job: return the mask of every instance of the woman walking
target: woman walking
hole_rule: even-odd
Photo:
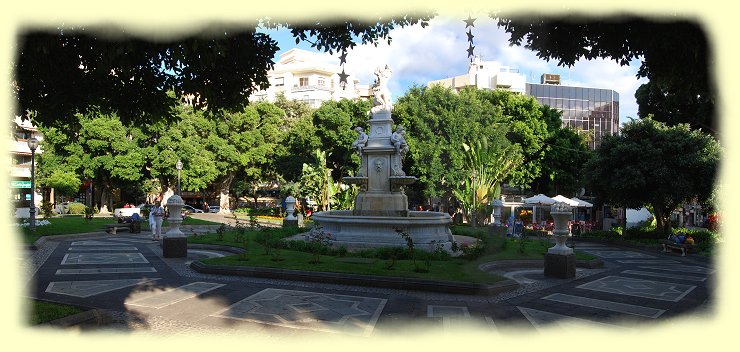
[[[164,216],[164,210],[161,206],[160,201],[156,201],[154,206],[151,208],[149,222],[150,220],[150,227],[152,231],[152,241],[159,241],[161,238],[161,229],[162,223]]]

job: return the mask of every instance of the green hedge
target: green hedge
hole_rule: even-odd
[[[238,208],[234,210],[234,214],[244,214],[252,216],[282,216],[283,214],[282,209],[278,207],[271,208]]]
[[[69,203],[68,210],[68,214],[78,215],[82,215],[86,213],[85,212],[86,207],[84,204],[77,202],[71,202],[73,203]]]

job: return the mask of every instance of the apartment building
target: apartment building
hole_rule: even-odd
[[[278,62],[274,65],[274,69],[268,72],[270,87],[266,89],[254,92],[250,97],[250,101],[273,101],[278,94],[283,94],[286,98],[307,102],[311,107],[318,108],[324,101],[333,100],[363,98],[370,98],[370,86],[361,83],[348,72],[347,83],[340,83],[339,73],[343,72],[342,66],[338,65],[337,60],[330,55],[311,52],[295,48],[280,54]]]
[[[427,85],[430,86],[435,84],[453,88],[459,90],[465,87],[475,87],[479,89],[503,89],[522,94],[525,94],[526,76],[520,73],[518,69],[503,65],[496,61],[483,61],[480,56],[475,56],[469,66],[467,74],[429,82]]]
[[[37,128],[31,124],[30,120],[23,120],[17,115],[11,127],[12,136],[10,149],[11,161],[9,184],[11,201],[12,206],[17,209],[27,217],[30,206],[32,188],[31,183],[31,173],[32,153],[28,145],[28,140],[33,137],[40,141],[43,139]],[[34,195],[34,201],[37,207],[42,203],[42,195],[37,192]],[[41,147],[38,147],[35,152],[37,157],[43,152]]]

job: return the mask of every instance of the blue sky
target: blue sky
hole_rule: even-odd
[[[374,81],[373,71],[378,66],[388,64],[394,72],[389,85],[394,98],[404,94],[406,90],[414,84],[423,85],[430,81],[465,74],[470,60],[467,52],[468,44],[464,18],[435,17],[425,29],[419,25],[394,29],[391,33],[392,41],[390,45],[383,42],[376,47],[372,45],[359,45],[347,53],[346,72],[360,79],[361,83],[370,84]],[[557,66],[557,62],[547,62],[536,57],[535,53],[522,47],[508,45],[508,35],[496,26],[495,21],[482,14],[476,17],[472,30],[476,56],[480,54],[484,61],[497,61],[506,66],[516,68],[527,77],[527,82],[539,83],[539,77],[544,73],[561,74],[562,85],[613,89],[620,94],[620,124],[629,121],[628,116],[637,118],[637,107],[634,97],[635,90],[647,80],[635,78],[640,62],[635,60],[630,66],[621,66],[614,61],[600,60],[581,60],[570,68]],[[279,54],[296,47],[313,51],[309,43],[302,42],[297,45],[288,30],[267,31],[280,45]],[[339,62],[338,55],[334,54],[335,60]]]

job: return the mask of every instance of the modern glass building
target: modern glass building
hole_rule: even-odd
[[[533,97],[540,103],[562,111],[563,126],[567,126],[588,134],[590,148],[595,149],[600,143],[604,135],[617,133],[619,129],[619,95],[616,91],[609,89],[589,88],[559,85],[559,77],[553,79],[552,75],[543,75],[541,84],[526,83],[525,94]],[[545,85],[544,82],[553,82]]]

